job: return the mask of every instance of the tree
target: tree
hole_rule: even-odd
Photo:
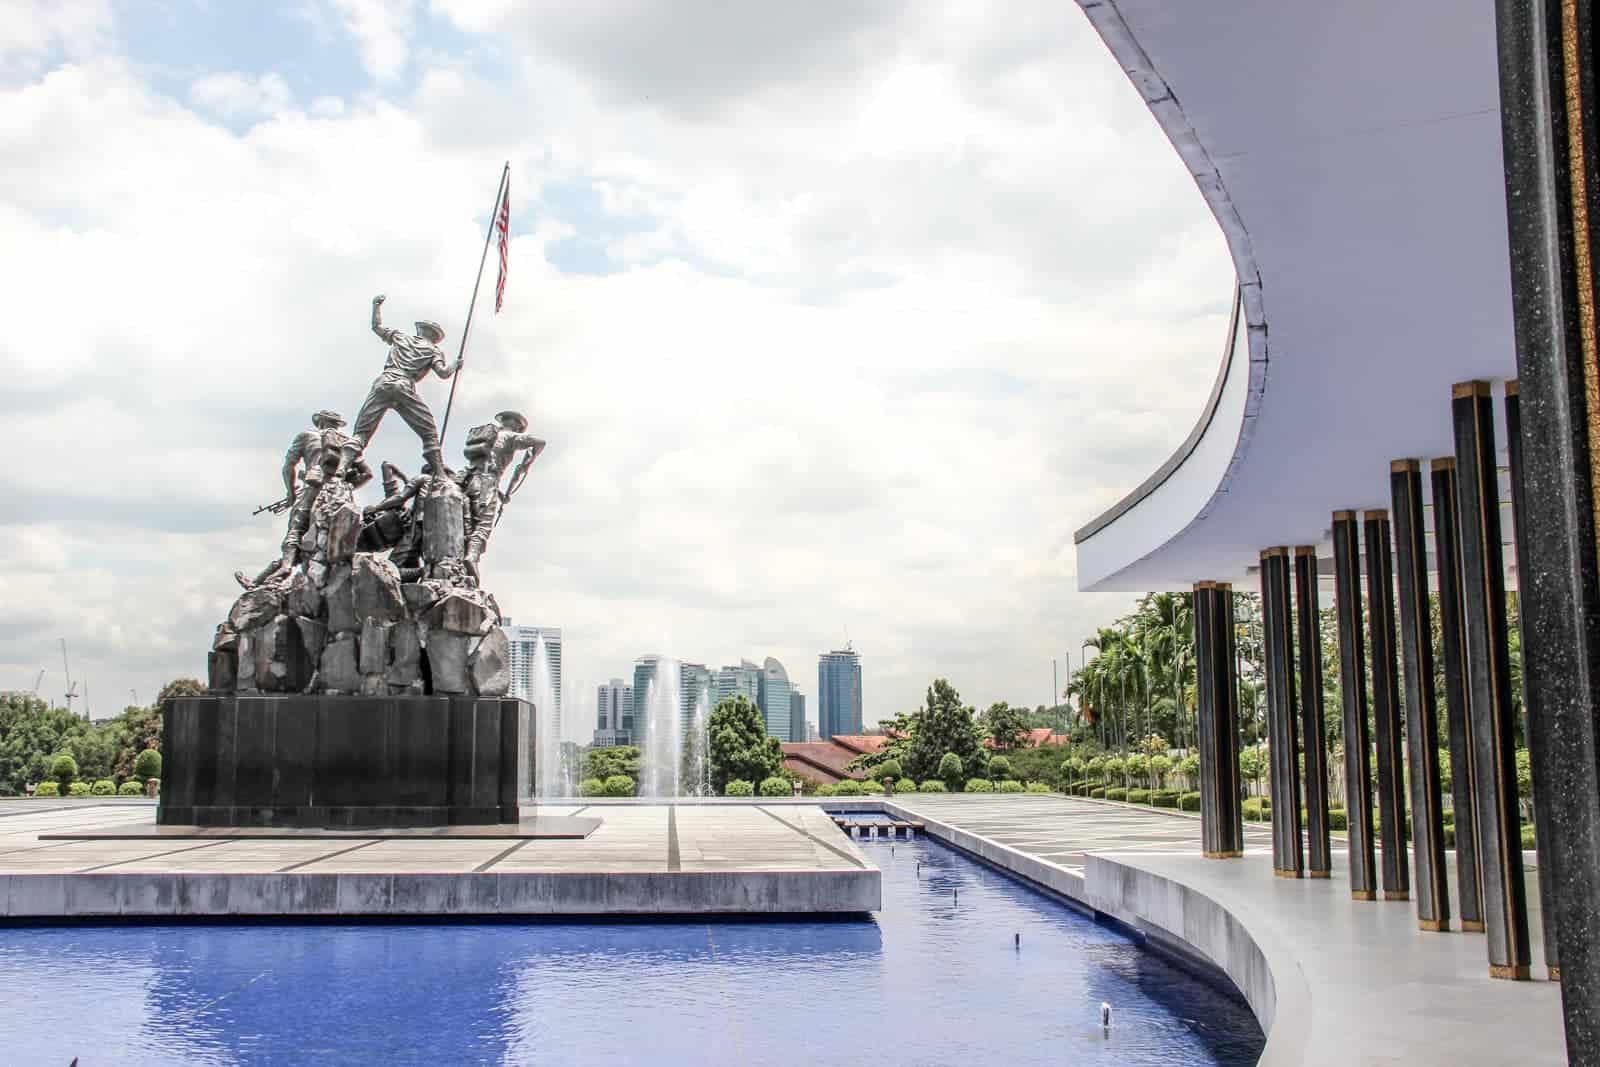
[[[778,774],[784,760],[781,743],[767,733],[765,721],[759,709],[742,695],[727,698],[719,702],[711,714],[708,727],[712,786],[715,793],[722,794],[729,780],[740,779],[754,783]]]
[[[1250,746],[1241,750],[1239,756],[1240,775],[1243,779],[1257,785],[1265,769],[1265,761],[1260,750],[1254,746]]]
[[[1104,767],[1108,781],[1113,781],[1125,786],[1126,762],[1123,758],[1114,756],[1106,760]]]
[[[169,698],[188,696],[204,696],[207,691],[205,684],[195,678],[178,678],[170,681],[163,686],[156,699],[155,706],[158,710]]]
[[[942,757],[937,767],[937,778],[946,784],[950,789],[957,789],[965,777],[961,758],[953,752],[947,752]]]
[[[1027,735],[1030,727],[1030,714],[1024,709],[1011,707],[1007,702],[999,702],[992,705],[982,716],[982,728],[992,741],[994,749],[998,751],[1007,751],[1018,746]]]
[[[909,743],[900,761],[907,774],[919,780],[937,775],[944,755],[952,752],[962,761],[965,774],[973,775],[982,772],[988,756],[981,743],[982,735],[972,708],[962,704],[960,694],[943,678],[934,681],[927,691],[925,705],[910,716],[907,724]]]
[[[890,758],[879,764],[875,771],[874,777],[881,781],[889,781],[898,780],[904,777],[902,766],[897,759]]]
[[[151,778],[160,778],[162,769],[162,760],[161,753],[153,749],[146,749],[140,753],[133,763],[133,776],[141,781],[145,781]]]
[[[777,776],[771,776],[762,780],[759,787],[759,794],[764,797],[786,797],[792,795],[792,787],[787,779]]]
[[[1092,780],[1101,781],[1105,780],[1107,757],[1096,755],[1087,761],[1086,770]]]
[[[1151,756],[1149,760],[1149,774],[1153,781],[1155,788],[1160,789],[1166,777],[1171,771],[1173,764],[1171,758],[1164,754]]]
[[[641,769],[641,754],[638,746],[614,746],[588,749],[582,761],[582,774],[585,779],[604,779],[620,774],[637,779]]]
[[[1125,771],[1130,778],[1141,784],[1145,784],[1150,771],[1149,757],[1142,753],[1134,753],[1125,759]]]
[[[634,779],[626,775],[616,774],[604,779],[604,794],[609,797],[629,797],[634,795],[635,785]]]
[[[50,776],[58,782],[63,787],[69,786],[79,773],[79,768],[76,760],[71,754],[63,752],[52,758],[50,765]]]
[[[1010,760],[1006,756],[998,755],[991,758],[989,762],[989,775],[992,780],[998,781],[1012,777],[1012,772]]]

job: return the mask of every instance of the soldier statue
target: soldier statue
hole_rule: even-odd
[[[313,506],[324,482],[323,459],[325,454],[337,459],[349,439],[339,430],[346,422],[337,412],[324,409],[312,414],[312,427],[297,434],[286,451],[282,472],[286,495],[280,505],[269,508],[274,511],[288,510],[289,517],[279,559],[270,564],[253,581],[245,578],[242,572],[235,572],[235,580],[247,589],[267,580],[277,573],[287,574],[298,558],[301,541],[309,525]]]
[[[472,428],[468,433],[464,453],[470,465],[460,478],[469,504],[467,531],[467,560],[474,570],[498,521],[503,505],[520,486],[533,462],[546,446],[544,441],[527,432],[527,419],[516,411],[503,411],[495,416],[495,422]],[[504,489],[501,484],[502,475],[518,452],[526,453]]]
[[[437,346],[446,335],[436,322],[422,320],[415,323],[416,335],[412,336],[382,325],[380,309],[386,298],[378,294],[372,301],[371,329],[390,346],[382,372],[375,381],[357,416],[352,430],[353,438],[344,446],[342,463],[348,464],[364,451],[388,410],[394,410],[421,439],[424,458],[437,470],[444,469],[438,430],[432,412],[416,392],[416,383],[432,372],[446,380],[461,369],[462,359],[458,358],[453,366],[445,362],[445,353]]]

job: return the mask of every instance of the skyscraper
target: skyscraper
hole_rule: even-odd
[[[703,699],[707,706],[706,711],[707,717],[715,701],[715,679],[713,674],[704,664],[684,663],[680,665],[680,706],[681,720],[686,734],[692,724],[698,702]]]
[[[723,700],[735,696],[743,696],[752,704],[759,706],[760,700],[761,668],[748,660],[742,660],[737,666],[724,666],[716,673],[715,680],[714,703],[719,703]]]
[[[560,627],[514,626],[508,618],[503,628],[509,640],[511,686],[510,695],[539,704],[541,699],[536,691],[543,681],[535,651],[542,636],[545,650],[545,666],[551,691],[556,737],[560,736],[562,700],[562,633]]]
[[[819,658],[819,733],[824,739],[839,735],[859,734],[862,729],[862,682],[859,656],[851,647],[822,654]]]
[[[609,683],[598,687],[597,702],[597,725],[593,741],[594,747],[606,747],[635,744],[633,699],[635,691],[619,678],[613,678]]]
[[[759,704],[764,717],[768,734],[782,741],[790,740],[791,687],[786,670],[780,662],[772,657],[766,657],[760,676]]]
[[[803,742],[809,740],[806,715],[806,702],[804,694],[797,688],[791,687],[790,696],[790,724],[788,740],[795,742]]]

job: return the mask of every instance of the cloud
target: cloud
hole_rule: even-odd
[[[254,78],[235,72],[209,74],[193,82],[190,87],[190,98],[198,106],[225,118],[240,118],[271,115],[289,108],[293,96],[282,76],[270,72]]]
[[[511,275],[504,312],[476,319],[450,435],[506,406],[522,409],[549,444],[485,557],[485,579],[517,621],[564,626],[570,736],[581,737],[594,687],[652,648],[713,664],[776,654],[814,701],[814,656],[850,635],[864,654],[868,719],[909,708],[935,674],[948,674],[970,700],[1043,701],[1050,661],[1129,603],[1074,591],[1071,532],[1150,473],[1187,433],[1216,371],[1232,274],[1221,239],[1177,158],[1079,13],[1043,3],[980,19],[963,8],[804,5],[768,28],[741,8],[719,23],[706,5],[457,5],[434,0],[466,43],[451,52],[411,50],[415,11],[344,8],[381,93],[274,71],[169,96],[112,46],[57,60],[0,94],[0,290],[27,312],[0,341],[7,444],[35,460],[0,468],[0,494],[15,504],[0,525],[0,581],[36,624],[0,633],[0,686],[29,686],[65,635],[96,691],[152,693],[172,673],[200,673],[212,630],[233,597],[229,574],[266,564],[283,531],[250,509],[276,496],[282,451],[316,407],[354,412],[384,357],[366,325],[370,295],[384,291],[393,322],[433,317],[458,339],[499,161],[513,162]],[[414,469],[418,444],[398,419],[387,420],[371,451]],[[433,380],[421,392],[441,409],[447,387]],[[196,56],[201,69],[227,70],[225,56]]]
[[[364,67],[372,77],[382,80],[395,78],[405,67],[410,53],[409,38],[413,29],[413,0],[333,0],[347,30],[357,41]]]

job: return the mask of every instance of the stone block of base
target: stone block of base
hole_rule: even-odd
[[[217,695],[171,698],[163,706],[163,771],[157,821],[164,825],[363,828],[517,823],[519,799],[530,793],[533,707],[520,699],[463,695]]]

